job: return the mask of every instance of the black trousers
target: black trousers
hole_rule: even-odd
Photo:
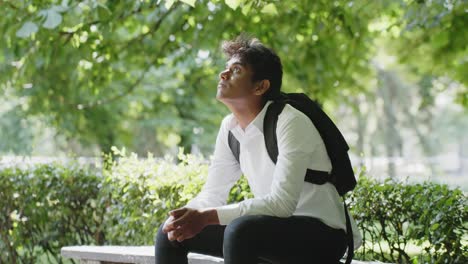
[[[286,218],[256,215],[257,216],[244,216],[236,219],[227,226],[216,225],[208,226],[196,236],[181,242],[169,241],[166,234],[162,232],[162,225],[158,230],[155,246],[155,254],[156,264],[188,264],[187,256],[188,252],[200,253],[224,258],[225,264],[256,264],[260,263],[303,264],[317,263],[321,264],[336,263],[344,255],[346,248],[346,236],[343,230],[331,228],[315,218],[300,216],[293,216]]]

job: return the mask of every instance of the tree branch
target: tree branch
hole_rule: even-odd
[[[0,0],[0,4],[5,4],[11,8],[16,10],[20,9],[18,7],[14,5],[11,1],[6,1]]]
[[[129,86],[126,90],[121,93],[103,100],[97,100],[93,102],[78,107],[80,110],[92,108],[101,105],[113,102],[118,100],[126,96],[135,90],[138,85],[142,82],[146,75],[149,71],[152,65],[154,65],[159,58],[160,58],[161,54],[156,55],[154,59],[149,62],[147,66],[143,72],[135,82]],[[163,45],[160,50],[164,50],[167,45],[168,43],[169,45],[169,40],[166,40],[166,41]]]
[[[109,22],[115,18],[110,18],[106,20],[99,20],[99,19],[91,21],[84,23],[79,27],[76,29],[72,31],[59,31],[59,34],[62,35],[73,35],[77,33],[83,29],[84,27],[98,24],[105,23]],[[131,16],[138,13],[142,13],[140,12],[144,10],[143,9],[141,6],[127,14],[122,13],[122,14],[119,15],[117,19],[114,20],[117,20],[117,21],[126,19]],[[149,7],[153,7],[151,4]]]
[[[168,38],[164,43],[159,49],[160,52],[156,55],[155,55],[154,59],[149,62],[143,72],[138,78],[135,82],[134,82],[124,91],[111,97],[101,100],[97,100],[84,105],[74,105],[80,110],[92,108],[101,105],[113,102],[118,100],[126,96],[134,91],[138,85],[142,82],[152,66],[153,66],[162,55],[170,41]],[[155,24],[150,32],[153,33],[159,29],[164,19],[167,15],[175,10],[179,5],[176,4],[161,17]],[[186,23],[186,18],[182,23]],[[128,41],[132,42],[133,40]],[[127,44],[126,48],[129,45]]]
[[[159,29],[162,23],[168,15],[172,13],[173,11],[177,9],[177,8],[180,4],[180,2],[178,2],[172,6],[171,9],[170,9],[161,16],[157,22],[153,25],[149,31],[138,36],[128,41],[125,46],[120,50],[126,50],[129,46],[135,42],[141,41],[142,40],[147,36],[154,33],[155,32]]]

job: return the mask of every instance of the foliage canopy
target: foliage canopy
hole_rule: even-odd
[[[134,0],[111,1],[107,0],[63,1],[53,0],[23,1],[0,1],[2,5],[0,29],[3,38],[0,42],[0,87],[18,102],[14,109],[23,116],[39,116],[69,138],[77,138],[81,143],[99,144],[101,150],[108,151],[112,145],[129,145],[142,150],[159,149],[147,141],[164,143],[168,146],[179,144],[189,149],[192,144],[204,146],[203,142],[212,141],[214,131],[226,110],[214,99],[217,75],[224,63],[218,47],[222,40],[233,38],[241,32],[249,32],[276,50],[283,59],[285,75],[283,89],[287,91],[302,91],[323,102],[352,104],[351,98],[376,88],[370,80],[376,75],[372,61],[380,46],[376,42],[382,43],[417,76],[448,76],[461,84],[456,101],[468,107],[468,58],[468,13],[468,3],[464,0],[409,1],[405,0],[351,1],[339,0],[335,1],[193,0]],[[425,94],[429,101],[434,95],[435,88],[429,85]],[[137,134],[149,137],[132,137]]]

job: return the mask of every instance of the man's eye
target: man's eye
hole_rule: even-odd
[[[234,73],[239,73],[240,71],[241,70],[237,67],[234,67],[233,70]]]

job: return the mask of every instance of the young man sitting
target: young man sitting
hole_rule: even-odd
[[[217,99],[227,106],[231,112],[222,122],[215,145],[214,157],[210,166],[207,180],[200,194],[184,207],[171,211],[170,216],[158,231],[155,248],[156,264],[186,264],[188,251],[223,257],[226,264],[256,264],[260,261],[266,262],[295,264],[308,263],[336,263],[344,254],[347,248],[345,215],[342,201],[334,185],[330,183],[319,185],[303,181],[307,168],[330,172],[332,168],[323,140],[312,122],[305,114],[289,105],[285,106],[278,118],[276,130],[278,149],[278,156],[276,164],[271,160],[264,142],[263,125],[266,110],[270,103],[279,97],[282,80],[282,66],[280,58],[256,39],[241,36],[234,40],[223,43],[222,48],[228,59],[225,70],[220,73],[217,89]],[[254,197],[235,204],[225,205],[230,190],[242,173],[246,176]],[[240,144],[239,162],[234,155],[227,140],[230,131]],[[352,217],[351,219],[355,247],[360,245],[360,235]]]

